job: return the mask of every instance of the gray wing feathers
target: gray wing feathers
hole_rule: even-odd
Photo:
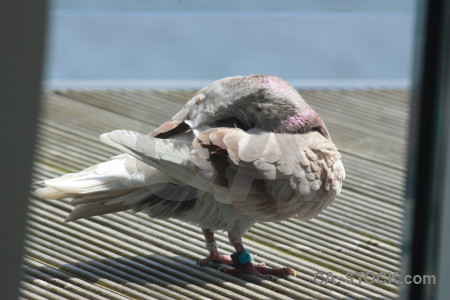
[[[102,134],[100,138],[102,142],[129,154],[146,163],[155,167],[168,167],[161,170],[169,173],[173,172],[174,165],[179,166],[185,166],[189,165],[190,147],[191,142],[177,141],[165,139],[160,139],[145,135],[136,132],[124,130],[117,130],[109,133]],[[188,168],[184,167],[176,170],[180,172],[183,168],[188,173]]]
[[[168,139],[161,139],[142,134],[135,132],[123,130],[117,130],[100,136],[101,141],[133,156],[145,163],[154,167],[172,178],[173,181],[189,185],[203,191],[210,191],[215,188],[210,180],[201,177],[197,175],[193,167],[191,159],[192,141],[187,141]]]

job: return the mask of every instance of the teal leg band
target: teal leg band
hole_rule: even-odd
[[[251,262],[253,259],[247,249],[245,249],[245,250],[239,253],[238,252],[231,254],[231,256],[233,263],[236,267],[241,267]]]

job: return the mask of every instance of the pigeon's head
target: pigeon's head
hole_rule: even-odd
[[[305,133],[311,131],[317,131],[329,139],[329,134],[319,115],[308,105],[295,88],[279,77],[268,75],[251,75],[230,77],[215,81],[197,93],[189,103],[189,118],[194,126],[237,127],[246,130],[253,128],[257,128],[267,131],[282,133]]]

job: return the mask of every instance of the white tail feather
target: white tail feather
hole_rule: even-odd
[[[117,192],[134,189],[168,181],[164,174],[152,167],[147,165],[127,154],[116,156],[107,161],[88,168],[77,173],[68,174],[42,182],[47,186],[36,191],[38,196],[48,199],[56,199],[104,192],[108,192],[113,195]]]
[[[71,204],[78,205],[67,218],[66,221],[70,221],[91,216],[127,210],[140,201],[152,193],[147,187],[157,184],[169,182],[165,174],[127,154],[123,154],[118,156],[113,157],[109,160],[88,168],[77,173],[66,174],[62,176],[41,182],[45,187],[36,190],[37,196],[47,199],[51,199],[72,198]]]

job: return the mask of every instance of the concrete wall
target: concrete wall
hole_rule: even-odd
[[[210,1],[204,0],[174,1],[74,1],[54,0],[51,14],[46,77],[48,87],[199,87],[212,80],[231,75],[261,73],[278,75],[301,87],[393,87],[408,87],[412,60],[412,42],[414,26],[414,1],[345,1],[324,0],[304,1],[270,1],[256,0]]]

